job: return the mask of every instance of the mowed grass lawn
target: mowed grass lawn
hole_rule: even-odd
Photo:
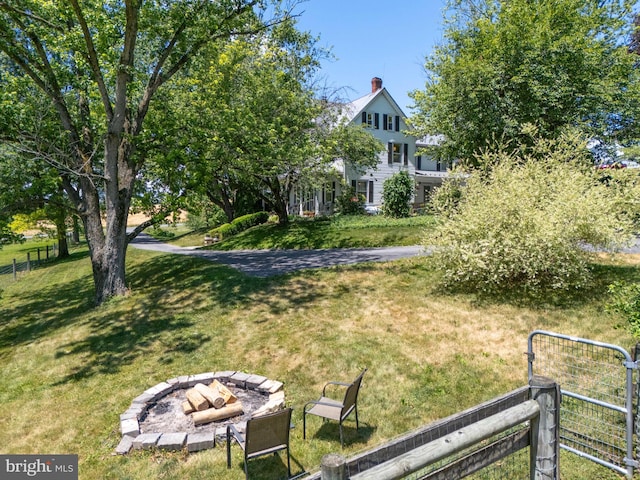
[[[527,334],[538,328],[630,347],[636,342],[621,325],[622,319],[606,311],[606,285],[617,279],[640,280],[639,256],[622,256],[598,263],[592,289],[568,300],[547,304],[479,299],[469,295],[449,295],[441,289],[424,258],[299,272],[275,278],[257,279],[201,259],[128,249],[128,279],[132,293],[93,309],[91,269],[86,250],[75,250],[72,257],[20,277],[17,282],[0,279],[0,453],[78,453],[81,479],[244,479],[240,449],[234,445],[232,470],[227,470],[224,447],[191,454],[148,451],[121,456],[112,455],[120,440],[119,415],[146,389],[174,376],[235,369],[284,381],[288,405],[294,407],[291,447],[293,473],[317,470],[324,454],[340,451],[337,425],[310,417],[306,441],[302,439],[302,407],[307,400],[317,398],[326,380],[351,380],[363,367],[368,367],[360,397],[361,429],[357,434],[352,421],[347,421],[344,455],[350,455],[527,383]],[[562,459],[562,479],[619,478],[608,471],[583,460]],[[286,470],[280,458],[270,456],[250,462],[251,478],[282,478]]]

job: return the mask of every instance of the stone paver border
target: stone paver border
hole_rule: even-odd
[[[158,448],[166,450],[181,450],[185,447],[189,453],[215,447],[215,437],[224,438],[226,434],[226,427],[220,427],[214,432],[199,432],[195,433],[181,432],[151,432],[141,433],[139,421],[152,406],[160,399],[176,390],[190,388],[199,382],[207,385],[216,380],[224,384],[231,384],[247,390],[254,390],[270,396],[265,405],[253,413],[254,416],[284,407],[285,399],[283,388],[283,383],[263,376],[234,371],[222,371],[175,377],[160,383],[146,390],[132,401],[130,407],[120,415],[120,429],[122,438],[115,450],[116,454],[125,455],[132,449],[145,449]],[[235,425],[238,429],[243,429],[247,423]]]

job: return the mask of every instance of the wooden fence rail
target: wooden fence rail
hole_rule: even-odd
[[[26,253],[26,257],[24,261],[18,261],[18,259],[14,258],[11,265],[0,266],[0,275],[5,275],[12,274],[15,281],[19,272],[28,272],[39,266],[44,262],[56,257],[57,253],[55,243],[54,245],[36,248],[32,251]]]
[[[310,480],[393,480],[407,477],[425,479],[439,479],[462,478],[483,469],[529,446],[529,459],[527,469],[532,480],[556,480],[559,476],[558,405],[560,400],[559,389],[553,381],[543,377],[533,377],[529,385],[405,435],[382,446],[345,461],[343,466],[336,464],[336,454],[327,455],[332,465],[321,467],[321,472],[311,476]],[[437,463],[440,467],[436,471],[415,474]],[[507,432],[488,445],[487,441],[503,433]],[[462,458],[455,458],[457,453],[466,452]],[[442,467],[442,459],[452,459]]]

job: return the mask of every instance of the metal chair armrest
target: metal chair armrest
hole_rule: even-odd
[[[244,436],[233,424],[229,424],[228,426],[227,424],[227,440],[229,443],[231,436],[235,437],[237,441],[244,441]],[[233,436],[232,434],[233,431]]]
[[[331,385],[346,387],[348,387],[352,384],[350,383],[341,382],[337,381],[330,381],[325,384],[322,391],[322,396],[325,396],[326,388]]]

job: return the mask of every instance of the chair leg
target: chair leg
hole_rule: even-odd
[[[230,469],[231,467],[231,437],[229,428],[227,427],[226,439],[227,459],[227,468]]]
[[[292,477],[291,476],[290,458],[290,453],[288,445],[286,450],[287,452],[287,462],[288,474],[288,478]]]
[[[339,424],[339,430],[340,436],[341,448],[343,448],[344,447],[343,436],[342,421],[340,421]]]
[[[358,418],[358,414],[357,403],[355,406],[355,412],[356,426],[356,430],[358,430],[359,426]]]
[[[244,463],[245,479],[247,480],[249,479],[248,474],[248,459],[245,453]]]
[[[303,411],[303,439],[306,439],[306,413],[307,412]]]

